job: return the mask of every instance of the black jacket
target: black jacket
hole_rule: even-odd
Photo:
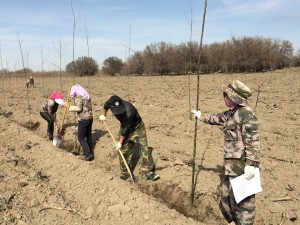
[[[122,100],[122,104],[124,105],[124,111],[122,114],[114,115],[120,122],[121,124],[120,132],[122,136],[128,137],[132,131],[134,131],[137,126],[142,120],[136,108],[129,102]],[[109,105],[105,103],[104,108],[109,109]]]

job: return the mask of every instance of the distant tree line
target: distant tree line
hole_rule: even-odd
[[[106,58],[102,65],[102,74],[113,75],[171,75],[205,73],[212,73],[216,72],[225,73],[254,72],[259,72],[288,67],[300,67],[300,48],[294,56],[293,44],[287,40],[281,40],[259,37],[245,37],[237,38],[233,37],[232,39],[221,43],[204,44],[200,57],[199,50],[199,44],[195,42],[182,43],[177,45],[165,42],[153,43],[145,47],[143,51],[136,51],[129,49],[134,53],[123,62],[120,58],[114,56]],[[66,73],[79,76],[92,76],[98,73],[100,67],[92,57],[82,56],[66,65]],[[34,72],[30,68],[25,68],[14,72],[19,74]],[[10,72],[3,69],[3,72],[10,73]]]
[[[286,40],[274,40],[269,38],[255,37],[243,37],[241,38],[232,38],[231,40],[221,43],[216,43],[205,45],[203,47],[201,56],[199,56],[199,46],[197,42],[182,43],[178,45],[163,42],[155,43],[146,46],[143,52],[139,51],[135,52],[123,63],[122,60],[116,57],[110,57],[105,60],[103,64],[102,72],[111,75],[119,74],[123,75],[127,74],[142,75],[157,75],[199,73],[205,73],[222,72],[226,73],[249,72],[258,72],[294,66],[300,67],[300,49],[295,56],[293,54],[294,50],[291,42]]]

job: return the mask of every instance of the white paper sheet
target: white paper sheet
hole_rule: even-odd
[[[255,194],[262,191],[262,189],[260,179],[260,175],[259,168],[255,168],[255,176],[251,180],[247,180],[245,177],[245,174],[242,175],[230,180],[234,195],[236,202],[238,203],[247,197],[253,194]]]

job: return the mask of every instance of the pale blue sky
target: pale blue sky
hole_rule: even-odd
[[[3,67],[14,70],[23,68],[19,44],[18,33],[21,41],[23,54],[25,59],[25,66],[35,70],[42,70],[42,64],[44,70],[58,70],[59,60],[59,47],[61,42],[63,70],[73,58],[73,17],[71,5],[72,2],[75,15],[78,19],[75,32],[75,61],[79,56],[88,56],[86,29],[89,37],[90,56],[94,58],[100,66],[106,57],[117,56],[123,60],[131,54],[128,48],[129,44],[134,51],[143,51],[148,44],[164,41],[168,43],[178,44],[189,41],[190,32],[189,25],[192,10],[194,20],[192,41],[199,41],[201,30],[204,1],[199,0],[59,0],[0,0],[0,31],[1,55]],[[208,0],[206,19],[203,43],[208,44],[215,42],[222,42],[228,40],[232,37],[255,36],[291,41],[296,52],[300,47],[300,0]]]

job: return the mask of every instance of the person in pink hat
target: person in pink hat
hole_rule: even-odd
[[[56,113],[59,105],[64,106],[65,102],[63,98],[63,97],[62,93],[55,91],[45,100],[41,108],[40,114],[43,119],[47,121],[48,124],[47,129],[47,135],[49,139],[49,140],[53,140],[54,124],[56,116]]]

